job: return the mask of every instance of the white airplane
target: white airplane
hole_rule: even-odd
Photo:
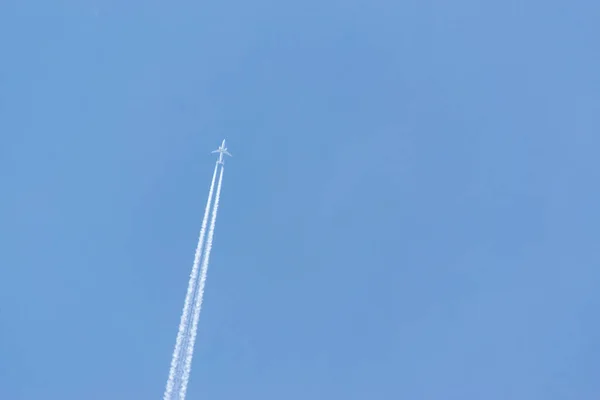
[[[233,156],[227,151],[227,149],[225,146],[225,138],[222,142],[221,146],[216,150],[215,150],[210,153],[220,153],[219,156],[217,163],[224,165],[224,162],[223,155],[226,154],[229,156]]]

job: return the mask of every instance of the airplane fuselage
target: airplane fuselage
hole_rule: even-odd
[[[219,153],[219,157],[217,161],[218,164],[224,165],[224,160],[223,155],[226,154],[230,156],[232,156],[227,150],[227,149],[225,146],[225,138],[222,142],[221,146],[216,150],[212,151],[212,153]]]

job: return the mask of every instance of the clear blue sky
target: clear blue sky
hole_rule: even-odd
[[[325,399],[593,400],[600,394],[600,322],[600,251],[600,157],[600,4],[596,1],[444,1],[227,1],[5,0],[0,3],[0,399],[6,400],[161,399],[213,166],[211,151],[225,138],[234,157],[227,161],[222,197],[188,399],[236,400]]]

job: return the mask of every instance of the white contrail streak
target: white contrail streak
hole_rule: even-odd
[[[166,400],[171,400],[179,366],[183,343],[186,337],[186,333],[189,323],[189,319],[190,309],[198,276],[199,267],[206,230],[211,204],[217,172],[218,165],[216,163],[211,183],[200,232],[199,239],[195,254],[193,266],[190,276],[182,314],[181,318],[170,368],[169,375],[163,399]]]
[[[211,252],[216,220],[219,203],[224,168],[222,165],[218,183],[213,211],[212,212],[211,223],[207,238],[206,246],[200,274],[200,280],[196,299],[194,307],[194,311],[192,325],[189,338],[180,390],[179,395],[179,400],[184,400],[186,395],[187,388],[191,371],[192,360],[200,313],[203,300],[204,289],[206,281],[209,261]]]

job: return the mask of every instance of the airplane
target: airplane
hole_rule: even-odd
[[[227,150],[227,149],[225,146],[225,138],[222,142],[221,146],[216,150],[215,150],[210,153],[220,153],[219,156],[217,163],[224,165],[223,153],[224,154],[228,154],[226,155],[232,156]]]

